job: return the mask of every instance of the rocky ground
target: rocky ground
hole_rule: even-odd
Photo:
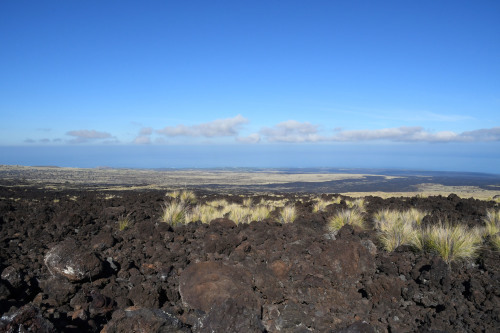
[[[227,219],[214,220],[210,224],[194,223],[173,227],[160,221],[162,206],[169,200],[164,191],[61,191],[11,187],[0,187],[0,314],[0,332],[205,332],[500,332],[500,254],[485,246],[477,260],[447,264],[436,255],[417,253],[404,246],[389,254],[380,247],[375,231],[343,227],[335,237],[326,228],[327,217],[347,205],[345,200],[327,207],[325,212],[312,213],[313,202],[308,195],[256,196],[254,200],[287,200],[295,204],[299,216],[294,223],[282,224],[275,222],[275,215],[264,221],[238,225]],[[466,199],[452,196],[391,198],[366,197],[365,221],[370,221],[374,212],[383,208],[404,210],[413,207],[429,212],[423,223],[432,224],[440,220],[459,221],[470,226],[480,225],[487,209],[495,206],[495,202]],[[207,201],[223,197],[230,202],[240,202],[244,199],[237,195],[224,195],[197,191],[198,200]],[[127,215],[131,221],[127,229],[120,230],[118,220]]]

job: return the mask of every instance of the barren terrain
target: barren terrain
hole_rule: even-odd
[[[417,251],[406,244],[390,252],[384,249],[374,223],[375,214],[384,209],[403,212],[412,208],[425,212],[422,226],[431,226],[445,220],[454,225],[483,228],[487,211],[499,210],[497,201],[447,195],[415,195],[384,198],[353,190],[364,198],[362,215],[366,228],[348,225],[335,232],[328,228],[329,217],[352,206],[353,198],[330,191],[320,194],[316,190],[346,181],[357,184],[375,177],[381,183],[402,180],[405,176],[349,174],[342,175],[284,174],[268,171],[254,172],[253,179],[235,172],[229,182],[224,171],[209,171],[202,175],[183,170],[168,178],[160,171],[139,171],[131,178],[129,170],[122,170],[125,179],[110,175],[110,170],[82,170],[77,182],[70,171],[65,179],[58,168],[17,168],[2,167],[0,171],[0,274],[0,332],[36,331],[41,332],[191,332],[497,332],[500,328],[500,254],[485,238],[474,259],[445,261],[437,253]],[[178,200],[172,194],[172,188],[191,188],[197,196],[186,207],[220,202],[229,205],[253,205],[260,202],[272,207],[269,215],[258,221],[237,222],[230,214],[206,223],[200,221],[174,225],[163,221],[164,208]],[[499,193],[488,189],[488,185],[499,186],[490,179],[490,183],[446,186],[471,186],[491,197]],[[286,224],[279,215],[287,205],[295,208],[296,220]],[[315,205],[321,200],[330,203],[318,211]],[[307,184],[315,184],[314,191],[307,193]],[[217,182],[216,176],[225,179],[228,183]],[[291,192],[292,183],[300,186]]]

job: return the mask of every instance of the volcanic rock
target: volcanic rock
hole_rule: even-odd
[[[94,253],[84,250],[74,239],[69,238],[53,247],[49,250],[45,256],[44,261],[45,264],[52,275],[57,275],[66,277],[71,281],[80,281],[85,279],[94,278],[103,272],[103,265],[101,261]]]

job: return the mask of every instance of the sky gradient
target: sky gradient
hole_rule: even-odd
[[[57,164],[62,166],[179,167],[245,166],[308,167],[405,167],[432,170],[500,172],[500,2],[496,1],[73,1],[0,1],[0,164]],[[45,152],[45,158],[33,159],[36,150]],[[102,151],[99,160],[89,152]]]

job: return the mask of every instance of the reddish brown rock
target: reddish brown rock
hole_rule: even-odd
[[[219,262],[203,262],[192,264],[183,271],[179,279],[179,291],[183,303],[186,308],[201,310],[207,312],[223,303],[226,300],[232,298],[248,307],[255,308],[259,306],[258,301],[252,290],[252,277],[249,271],[241,267],[228,266]]]

